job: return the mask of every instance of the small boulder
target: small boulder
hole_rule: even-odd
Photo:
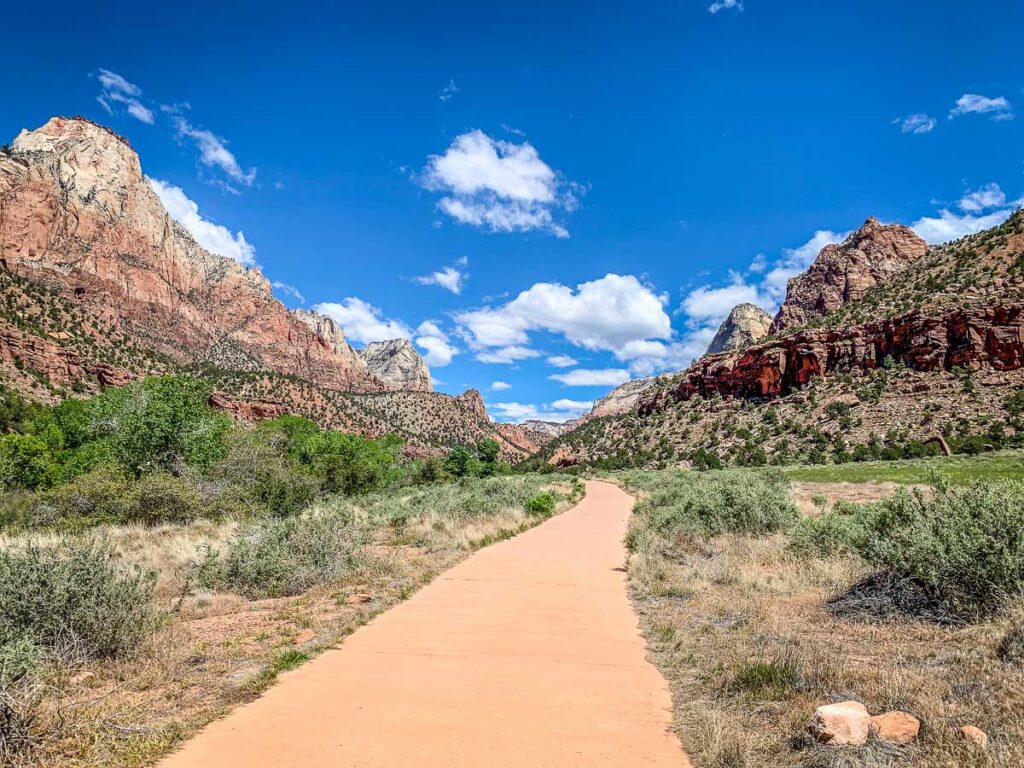
[[[865,706],[859,702],[847,701],[835,704],[821,706],[816,709],[808,726],[808,731],[818,742],[834,746],[861,746],[867,743],[870,729],[871,717]]]
[[[293,645],[303,645],[310,642],[315,639],[316,636],[313,630],[309,629],[305,629],[298,633],[293,640]]]
[[[966,740],[973,743],[982,750],[987,749],[988,743],[988,736],[986,732],[972,725],[966,725],[960,728],[960,735]]]
[[[920,729],[920,721],[915,717],[905,712],[899,711],[892,711],[870,718],[870,731],[878,739],[887,743],[898,745],[905,745],[913,742],[918,736]]]
[[[346,597],[344,602],[348,605],[357,605],[369,602],[373,599],[372,595],[364,593],[355,593]]]

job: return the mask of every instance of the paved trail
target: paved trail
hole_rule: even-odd
[[[669,733],[670,699],[663,677],[647,662],[645,646],[626,593],[623,538],[633,499],[611,484],[588,481],[586,499],[575,508],[511,540],[483,549],[345,640],[343,644],[286,675],[262,697],[214,723],[161,764],[162,768],[547,768],[602,766],[606,768],[682,768],[689,765],[675,737]]]

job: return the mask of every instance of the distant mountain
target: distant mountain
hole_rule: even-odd
[[[750,303],[744,303],[738,305],[731,310],[729,315],[719,328],[705,354],[715,354],[742,349],[759,340],[767,334],[772,322],[772,317],[762,309]]]
[[[143,375],[188,372],[215,382],[215,403],[247,419],[294,411],[326,425],[374,434],[398,432],[415,452],[435,452],[454,442],[472,442],[485,436],[498,438],[507,459],[522,456],[526,449],[507,441],[487,419],[450,396],[432,393],[429,369],[407,339],[375,343],[358,352],[349,345],[340,326],[328,317],[302,310],[290,311],[272,295],[271,286],[259,270],[207,251],[165,211],[127,140],[88,119],[54,117],[38,130],[24,131],[0,152],[0,378],[26,395],[44,401],[124,383]]]
[[[842,460],[923,453],[941,449],[944,441],[955,450],[981,450],[1002,445],[1024,445],[1024,318],[1024,212],[1019,211],[998,227],[931,249],[907,227],[882,224],[872,217],[842,244],[825,247],[807,272],[790,280],[786,299],[771,325],[770,334],[739,349],[706,355],[681,373],[664,376],[642,390],[629,409],[590,420],[543,446],[539,458],[562,463],[601,463],[614,466],[682,464],[711,453],[733,464]]]

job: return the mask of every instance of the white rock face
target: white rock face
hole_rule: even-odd
[[[394,339],[389,341],[372,342],[359,352],[370,373],[382,381],[388,389],[395,390],[432,392],[432,383],[428,366],[408,339]]]
[[[653,376],[629,381],[614,389],[607,395],[596,402],[589,416],[590,418],[620,414],[634,409],[642,394],[654,385],[659,377]]]
[[[728,351],[738,350],[756,342],[766,335],[772,322],[772,317],[765,311],[750,303],[743,303],[733,308],[725,321],[721,325],[707,350],[706,354],[715,354]]]

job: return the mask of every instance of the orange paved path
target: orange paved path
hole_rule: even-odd
[[[612,484],[588,482],[586,499],[576,507],[515,538],[481,550],[349,637],[343,644],[280,678],[262,697],[214,723],[160,764],[161,768],[500,768],[581,766],[679,768],[688,764],[676,738],[668,731],[671,704],[665,681],[646,659],[646,648],[626,592],[623,538],[633,499]]]

